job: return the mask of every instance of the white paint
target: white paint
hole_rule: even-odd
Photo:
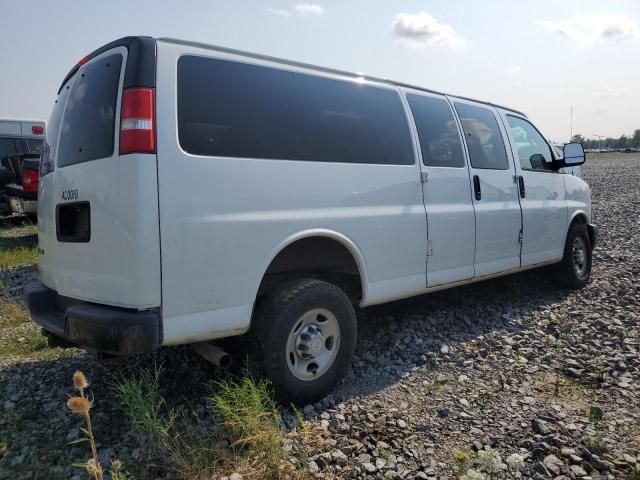
[[[302,238],[321,236],[336,240],[351,252],[361,275],[363,296],[361,305],[371,305],[498,276],[554,262],[560,259],[569,223],[576,213],[590,218],[590,194],[587,184],[574,176],[521,171],[509,142],[505,144],[510,164],[509,170],[477,170],[470,167],[465,145],[465,168],[423,167],[416,132],[403,89],[384,83],[373,82],[380,88],[396,90],[404,105],[414,144],[415,165],[377,165],[207,157],[188,154],[178,146],[176,84],[177,62],[180,55],[190,54],[248,62],[350,81],[354,79],[337,74],[193,46],[157,41],[157,155],[117,156],[58,169],[41,180],[40,236],[42,277],[46,285],[64,295],[107,304],[138,308],[161,307],[165,345],[202,341],[242,333],[249,328],[258,287],[271,261],[285,247]],[[90,244],[60,244],[55,238],[55,205],[60,202],[61,190],[78,187],[81,197],[91,202],[92,236]],[[480,104],[494,113],[505,141],[511,137],[503,122],[506,111]],[[482,200],[475,201],[470,178],[477,173],[482,181]],[[526,176],[527,197],[520,200],[515,175]],[[421,183],[421,173],[429,176],[426,184]],[[524,233],[522,245],[518,239],[521,227]]]

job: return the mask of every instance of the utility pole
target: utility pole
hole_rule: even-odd
[[[571,106],[570,109],[570,142],[573,138],[573,106]]]
[[[604,138],[605,138],[605,136],[597,135],[599,134],[594,134],[594,136],[598,138],[599,142],[599,147],[598,149],[600,154],[601,150],[601,139]]]

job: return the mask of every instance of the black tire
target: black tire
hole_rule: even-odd
[[[554,279],[560,286],[572,289],[580,289],[586,286],[590,278],[592,266],[592,248],[586,224],[578,223],[573,223],[570,228],[567,237],[564,250],[563,259],[555,266]],[[582,262],[577,262],[574,258],[574,246],[576,246],[576,242],[583,247],[584,257]],[[580,269],[578,265],[583,265]]]
[[[344,375],[349,367],[356,346],[357,330],[356,316],[350,300],[342,290],[333,284],[318,279],[301,279],[285,285],[268,296],[260,305],[254,315],[252,326],[253,343],[257,346],[252,355],[257,365],[271,382],[277,397],[283,403],[292,402],[299,405],[311,403],[320,399],[330,392]],[[288,365],[287,344],[290,334],[305,313],[317,308],[326,309],[334,315],[339,327],[339,341],[336,346],[337,352],[332,364],[326,371],[314,380],[302,380],[293,375]]]

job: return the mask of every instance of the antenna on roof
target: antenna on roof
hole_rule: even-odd
[[[571,106],[570,111],[570,137],[569,141],[571,141],[573,138],[573,106]]]

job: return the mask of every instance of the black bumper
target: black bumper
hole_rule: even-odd
[[[33,320],[48,332],[76,345],[87,349],[110,354],[124,356],[149,352],[161,347],[161,324],[160,315],[156,312],[147,310],[143,311],[108,306],[73,300],[59,295],[53,290],[38,282],[29,284],[24,287],[24,298]]]
[[[591,246],[592,249],[596,249],[595,248],[598,242],[598,227],[592,224],[587,225],[588,229],[588,233],[590,238]]]

